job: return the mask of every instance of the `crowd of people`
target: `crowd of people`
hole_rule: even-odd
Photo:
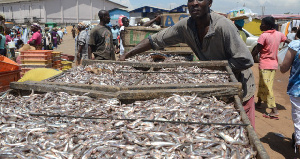
[[[2,16],[0,16],[1,25],[0,28],[0,55],[6,56],[16,61],[16,57],[15,52],[17,51],[25,45],[29,45],[33,48],[37,50],[52,50],[56,48],[63,40],[63,35],[68,33],[67,32],[65,27],[63,33],[62,28],[58,28],[56,27],[52,28],[46,27],[41,27],[39,24],[35,23],[31,24],[30,27],[26,25],[15,25],[11,28],[6,27],[5,22],[5,18]]]

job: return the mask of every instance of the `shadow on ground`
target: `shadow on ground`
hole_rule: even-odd
[[[259,109],[255,108],[257,109],[255,110],[263,114],[266,113],[269,113],[270,111],[270,109],[269,111],[266,103],[262,103],[261,106],[263,108]],[[286,109],[283,105],[276,103],[276,106],[278,110],[286,110]],[[268,109],[268,112],[267,111]]]
[[[261,141],[262,142],[268,144],[272,150],[277,152],[279,153],[287,159],[292,159],[298,155],[296,153],[295,155],[295,150],[292,146],[292,141],[291,136],[286,137],[280,134],[272,132],[270,132],[265,135],[265,136],[260,139]],[[278,144],[279,143],[281,144]]]

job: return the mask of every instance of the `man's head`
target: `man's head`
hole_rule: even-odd
[[[129,21],[127,17],[123,17],[122,20],[123,26],[128,27],[129,25]]]
[[[86,25],[84,23],[80,22],[77,27],[78,30],[81,31],[85,29],[86,27]]]
[[[39,30],[40,28],[39,24],[35,23],[34,22],[31,26],[31,31],[35,32]]]
[[[206,17],[210,12],[210,8],[212,4],[213,0],[188,0],[188,4],[187,2],[189,12],[191,16],[194,19],[196,19],[201,18],[199,19]]]
[[[43,30],[48,31],[51,29],[49,27],[44,27],[46,28]]]
[[[271,30],[275,29],[276,25],[275,22],[275,18],[273,17],[269,16],[264,18],[263,18],[260,26],[260,30],[263,31]]]
[[[115,30],[116,29],[116,25],[113,25],[113,29]]]
[[[300,38],[300,28],[299,28],[296,33],[296,36],[299,40]]]
[[[102,22],[104,24],[108,24],[110,21],[110,16],[108,11],[104,10],[100,10],[98,13],[98,15],[101,23]]]
[[[293,27],[291,31],[294,33],[298,32],[297,31],[297,27]]]

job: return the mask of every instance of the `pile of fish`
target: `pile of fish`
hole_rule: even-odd
[[[171,97],[145,101],[137,101],[131,104],[122,104],[116,99],[95,99],[85,96],[70,95],[66,93],[50,93],[43,94],[32,94],[29,96],[17,96],[9,95],[3,96],[0,100],[0,158],[8,157],[15,158],[59,158],[64,159],[81,158],[85,159],[90,158],[255,158],[256,154],[249,142],[245,128],[241,126],[200,125],[196,124],[160,122],[163,121],[200,122],[242,123],[239,114],[232,103],[227,104],[214,98],[202,98],[195,96],[184,96],[174,95]],[[58,117],[51,117],[51,113],[53,115],[65,115],[72,116],[72,118]],[[50,116],[32,116],[31,113],[50,115]],[[84,119],[82,117],[95,117],[105,119]],[[75,115],[82,118],[74,118]]]
[[[141,61],[148,62],[162,62],[166,63],[175,62],[185,62],[190,60],[186,58],[188,57],[176,55],[170,56],[163,56],[160,58],[156,58],[148,54],[143,54],[141,55],[136,55],[127,59],[126,60],[126,61],[137,62]]]
[[[164,68],[160,70],[159,69],[159,73],[155,73],[147,74],[147,78],[141,81],[140,85],[162,84],[182,84],[191,83],[189,84],[196,83],[224,83],[229,82],[230,78],[228,74],[226,74],[226,71],[216,70],[212,70],[204,68],[200,68],[196,66],[190,67],[180,67],[182,66],[175,68]]]
[[[135,69],[129,66],[124,66],[116,64],[105,64],[95,64],[87,66],[80,66],[72,68],[71,70],[67,72],[61,77],[49,80],[49,82],[75,83],[84,84],[114,85],[121,86],[137,85],[138,84],[142,85],[159,84],[177,84],[200,83],[222,83],[229,82],[229,76],[225,71],[217,70],[213,70],[205,68],[201,68],[196,66],[192,67],[184,67],[180,66],[175,68],[164,68],[158,71],[158,73],[149,72],[141,71]]]

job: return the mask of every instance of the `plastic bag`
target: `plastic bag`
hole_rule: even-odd
[[[284,47],[279,51],[277,56],[278,60],[278,64],[281,65],[283,61],[288,50],[288,47],[286,46]]]

